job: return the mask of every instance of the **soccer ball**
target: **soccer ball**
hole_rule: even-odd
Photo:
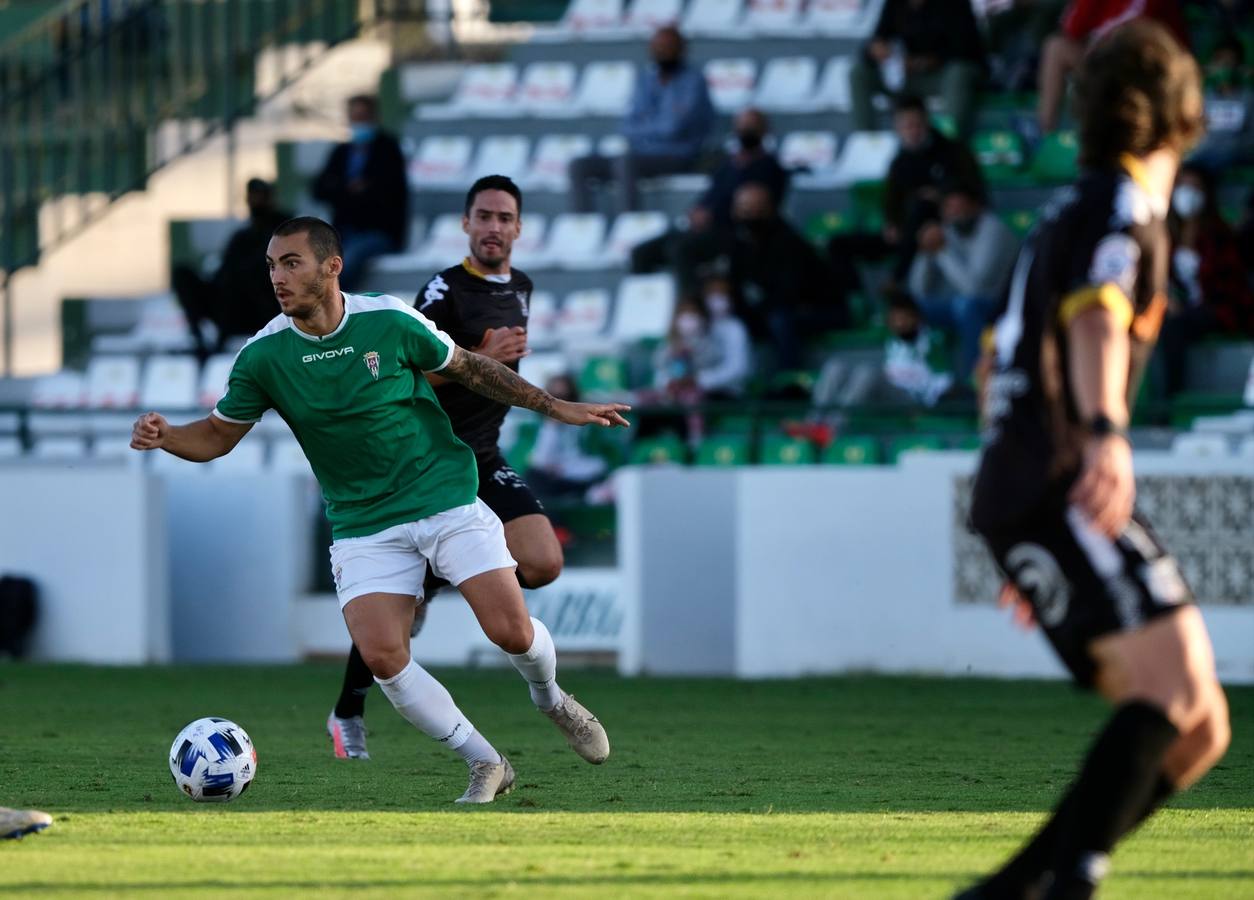
[[[253,781],[257,767],[256,752],[248,735],[239,725],[224,718],[210,717],[195,720],[182,729],[173,742],[169,758],[170,771],[177,787],[195,802],[227,802],[241,795]]]

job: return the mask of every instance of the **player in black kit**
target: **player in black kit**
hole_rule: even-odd
[[[1164,28],[1143,18],[1115,29],[1088,52],[1075,86],[1083,173],[1053,199],[1020,254],[1005,311],[995,327],[996,368],[987,389],[991,427],[973,491],[972,523],[1078,683],[1097,690],[1115,709],[1047,823],[1003,869],[959,896],[966,898],[1089,898],[1107,869],[1112,847],[1169,797],[1204,775],[1227,750],[1229,729],[1226,701],[1214,671],[1211,643],[1186,583],[1143,517],[1134,511],[1132,456],[1126,433],[1130,406],[1165,312],[1169,246],[1164,220],[1180,158],[1202,133],[1201,89],[1197,65]]]
[[[463,226],[469,237],[470,255],[459,264],[436,274],[416,296],[415,307],[463,347],[492,358],[516,370],[520,359],[527,353],[527,328],[532,282],[524,273],[510,268],[511,247],[520,234],[522,197],[519,188],[508,177],[496,175],[483,177],[473,184],[466,197]],[[517,576],[524,587],[540,587],[556,580],[563,566],[562,548],[539,501],[503,457],[498,446],[500,428],[508,408],[437,375],[427,374],[457,436],[473,450],[478,463],[479,496],[501,519],[510,553],[518,563]],[[363,718],[365,697],[374,681],[355,644],[350,651],[341,694],[326,724],[337,757],[368,759]],[[443,582],[428,572],[426,599]],[[420,628],[427,608],[425,602],[417,606],[414,633]]]

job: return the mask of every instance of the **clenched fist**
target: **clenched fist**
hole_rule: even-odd
[[[169,430],[169,424],[165,418],[159,414],[150,412],[139,417],[133,426],[132,437],[130,447],[137,450],[147,450],[158,449],[162,447]]]

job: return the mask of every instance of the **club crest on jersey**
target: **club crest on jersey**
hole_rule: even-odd
[[[372,376],[373,379],[377,381],[379,376],[379,354],[375,351],[368,351],[363,355],[363,359]]]

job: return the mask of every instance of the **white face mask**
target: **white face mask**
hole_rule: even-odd
[[[1204,196],[1201,190],[1190,185],[1181,185],[1174,189],[1172,197],[1172,206],[1175,212],[1183,218],[1191,218],[1201,212],[1204,202]]]
[[[688,338],[692,338],[700,335],[703,329],[703,323],[701,317],[695,313],[683,313],[676,318],[676,330],[681,337]]]
[[[731,300],[726,294],[720,293],[713,293],[706,296],[705,301],[707,309],[712,317],[719,318],[729,315],[731,311]]]

